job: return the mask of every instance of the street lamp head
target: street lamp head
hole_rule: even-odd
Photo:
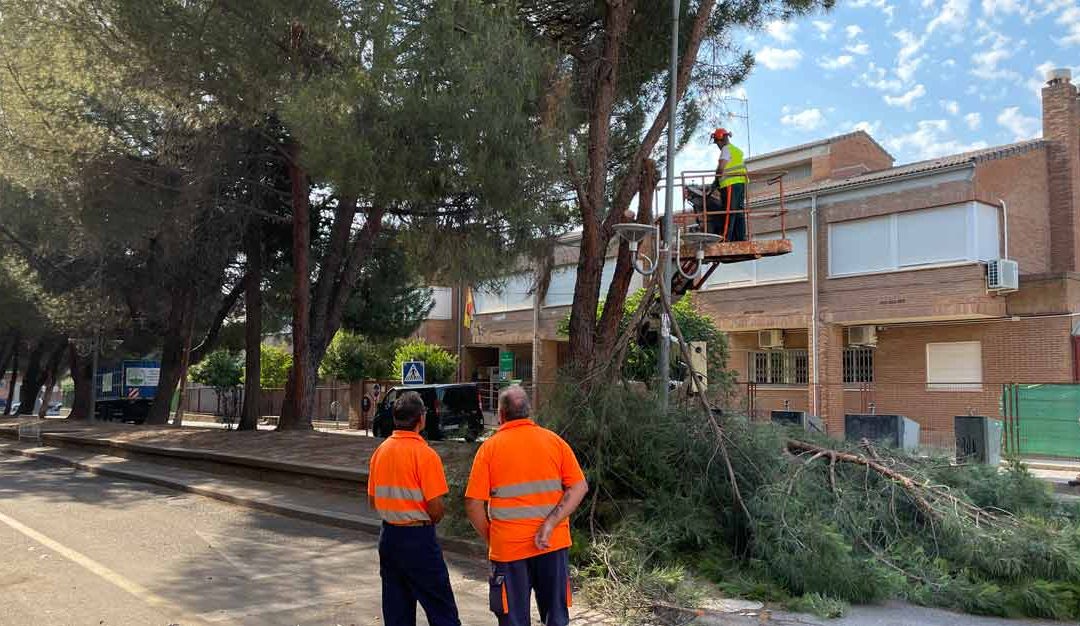
[[[686,232],[681,235],[682,241],[700,249],[705,246],[719,242],[721,239],[720,235],[710,233],[698,232]]]
[[[649,236],[657,234],[656,226],[640,224],[618,224],[613,227],[617,235],[622,239],[630,243],[631,251],[637,251],[637,244]]]

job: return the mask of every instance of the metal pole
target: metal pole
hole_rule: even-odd
[[[98,268],[97,294],[99,299],[97,303],[98,307],[98,313],[94,317],[94,332],[92,346],[92,357],[91,390],[88,421],[94,421],[96,418],[96,396],[99,390],[96,376],[98,368],[99,353],[100,347],[100,320],[101,314],[100,299],[102,296],[103,288],[104,252],[102,252]]]
[[[661,282],[660,289],[665,290],[661,296],[665,299],[670,298],[673,273],[671,258],[674,235],[674,202],[676,126],[678,70],[680,0],[672,0],[672,28],[669,76],[670,81],[668,102],[669,112],[666,163],[666,205],[664,219],[664,250],[661,255]],[[669,402],[670,366],[670,321],[665,310],[661,315],[661,336],[658,363],[662,404],[666,407]]]

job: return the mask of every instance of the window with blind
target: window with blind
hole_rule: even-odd
[[[843,355],[843,383],[848,384],[874,383],[874,349],[867,347],[845,348]]]
[[[978,391],[982,389],[982,371],[981,342],[968,342],[926,343],[926,372],[928,389],[948,391]]]
[[[753,351],[749,353],[748,374],[749,381],[760,384],[795,385],[804,385],[808,384],[809,363],[807,350],[789,350]]]
[[[828,249],[829,275],[835,277],[988,260],[1000,257],[999,209],[975,201],[951,206],[917,210],[830,224],[828,228]]]

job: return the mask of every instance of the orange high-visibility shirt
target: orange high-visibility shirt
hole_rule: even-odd
[[[524,559],[572,546],[568,519],[560,523],[553,532],[548,550],[539,550],[535,544],[535,535],[546,517],[561,499],[565,489],[582,481],[585,477],[570,446],[557,435],[527,419],[517,419],[503,424],[496,433],[481,445],[474,460],[465,497],[488,502],[488,511],[491,519],[489,557],[491,561],[506,562]]]
[[[369,496],[374,497],[376,508],[381,518],[392,525],[431,521],[426,502],[449,492],[442,463],[438,454],[419,434],[409,431],[395,430],[390,437],[379,446],[371,457],[367,491]]]

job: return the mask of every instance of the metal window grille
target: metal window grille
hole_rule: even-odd
[[[749,353],[749,374],[750,382],[761,384],[773,384],[804,385],[808,383],[809,362],[807,350],[794,350],[754,351]]]
[[[874,349],[867,347],[858,347],[856,348],[845,348],[843,355],[843,382],[847,384],[870,383],[874,382]]]

